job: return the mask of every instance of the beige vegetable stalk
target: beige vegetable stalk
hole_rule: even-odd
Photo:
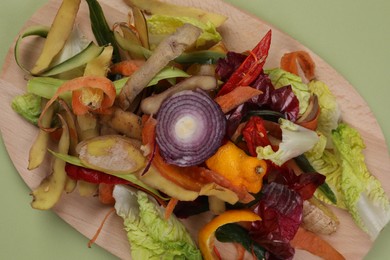
[[[168,63],[176,58],[180,55],[197,40],[202,31],[199,28],[189,24],[185,24],[181,27],[179,27],[175,33],[165,38],[157,47],[153,53],[145,63],[131,76],[122,89],[119,95],[119,104],[123,110],[127,110],[135,98],[148,84],[159,71],[165,67]]]
[[[200,88],[207,91],[212,90],[217,88],[217,81],[215,77],[211,76],[192,76],[171,87],[163,92],[159,94],[154,95],[144,99],[141,103],[141,110],[146,114],[156,114],[164,100],[168,98],[174,94],[184,90],[193,90],[197,88]]]
[[[123,111],[120,107],[115,107],[114,112],[110,115],[105,116],[101,117],[101,123],[107,126],[112,129],[117,133],[123,134],[128,137],[140,140],[142,139],[142,122],[141,118],[137,115],[133,113],[128,111]]]
[[[305,229],[318,234],[324,234],[328,235],[334,233],[337,229],[339,225],[339,221],[336,215],[328,208],[318,200],[314,197],[310,199],[305,201],[304,200],[303,211],[303,218],[302,225]]]

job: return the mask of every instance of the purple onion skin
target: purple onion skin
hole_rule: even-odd
[[[157,116],[156,135],[156,141],[159,147],[161,155],[167,163],[183,167],[199,165],[213,155],[221,145],[226,132],[226,121],[225,116],[218,104],[203,91],[199,89],[194,91],[187,90],[177,93],[164,101],[160,108]]]

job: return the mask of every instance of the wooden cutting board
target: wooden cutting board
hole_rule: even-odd
[[[349,83],[319,57],[295,40],[257,18],[239,10],[220,0],[200,1],[187,1],[172,0],[168,2],[179,4],[198,7],[211,11],[217,10],[228,17],[227,22],[219,29],[228,48],[235,51],[251,50],[269,29],[273,29],[273,35],[270,53],[265,68],[277,67],[280,58],[285,52],[297,50],[305,50],[310,52],[317,66],[317,78],[328,84],[333,92],[337,97],[342,110],[342,119],[359,130],[364,139],[367,148],[365,152],[366,160],[369,169],[382,183],[386,192],[390,194],[390,181],[384,177],[389,174],[390,162],[384,137],[376,120],[366,103]],[[1,129],[5,146],[16,168],[28,186],[32,189],[38,186],[42,178],[49,172],[49,163],[31,173],[27,169],[28,149],[31,145],[37,133],[37,129],[27,123],[11,110],[10,104],[12,97],[25,91],[27,75],[16,65],[13,56],[13,49],[10,47],[0,78],[0,85],[1,91],[0,104],[2,111],[0,115]],[[64,194],[61,200],[53,210],[63,219],[81,233],[90,238],[94,235],[102,219],[109,209],[101,205],[96,198],[82,198],[75,192],[71,194]],[[335,235],[324,237],[348,259],[362,259],[372,246],[372,242],[367,235],[358,229],[346,212],[335,210],[341,222],[340,228]],[[112,216],[107,223],[96,243],[122,259],[130,259],[130,250],[120,217]],[[126,16],[129,9],[121,0],[100,0],[109,24],[126,20]],[[31,17],[26,26],[37,24],[50,25],[61,2],[60,0],[52,0]],[[24,64],[30,67],[37,56],[41,41],[37,39],[29,39],[23,45],[22,54],[24,58]],[[78,17],[78,23],[81,30],[92,39],[86,3],[82,2]],[[196,231],[210,216],[204,214],[185,221],[192,234],[196,237]],[[298,250],[295,259],[308,259],[309,254]],[[234,251],[226,251],[232,255]]]

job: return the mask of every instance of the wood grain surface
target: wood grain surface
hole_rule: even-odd
[[[219,0],[201,1],[186,0],[186,1],[173,0],[168,2],[197,7],[212,11],[217,11],[229,17],[227,22],[219,29],[228,48],[235,51],[243,51],[251,49],[269,29],[273,29],[273,36],[270,54],[265,67],[270,68],[278,66],[279,59],[285,52],[297,50],[305,50],[310,52],[317,66],[316,74],[318,79],[327,83],[337,98],[341,107],[343,120],[359,130],[367,147],[365,151],[366,161],[370,170],[382,183],[386,192],[390,194],[390,181],[384,177],[389,174],[390,164],[388,153],[384,137],[376,120],[366,103],[349,83],[319,57],[297,41],[268,24]],[[44,166],[31,172],[27,170],[27,162],[29,149],[37,133],[37,129],[23,120],[11,109],[10,104],[13,97],[25,91],[28,76],[15,63],[12,46],[9,51],[0,78],[0,86],[1,90],[0,105],[2,110],[0,114],[1,130],[6,148],[16,168],[28,186],[32,189],[38,186],[42,178],[49,173],[50,161],[49,157]],[[59,202],[53,210],[63,219],[84,235],[91,238],[94,234],[109,208],[103,206],[94,198],[82,198],[75,192],[71,194],[64,194]],[[372,242],[367,235],[357,228],[351,218],[346,212],[335,209],[341,222],[340,229],[332,236],[324,237],[348,259],[362,259],[372,246]],[[122,259],[130,259],[130,249],[121,220],[117,215],[109,218],[97,241],[100,246]],[[126,20],[129,7],[121,1],[100,0],[109,24]],[[50,25],[60,3],[60,0],[53,0],[44,6],[26,23],[25,27],[36,24]],[[26,66],[31,66],[37,55],[42,42],[35,38],[24,41],[22,51],[23,61]],[[77,22],[83,33],[92,38],[86,4],[83,0],[78,16]],[[207,213],[188,220],[184,222],[195,237],[199,227],[211,217]],[[298,250],[295,259],[307,259],[313,256]],[[228,256],[233,251],[227,251]]]

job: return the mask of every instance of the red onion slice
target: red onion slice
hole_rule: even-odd
[[[202,90],[194,91],[182,91],[172,96],[163,102],[158,113],[156,129],[156,141],[160,149],[162,156],[167,163],[179,166],[192,166],[200,164],[215,153],[220,146],[225,133],[226,123],[225,117],[220,107]]]

